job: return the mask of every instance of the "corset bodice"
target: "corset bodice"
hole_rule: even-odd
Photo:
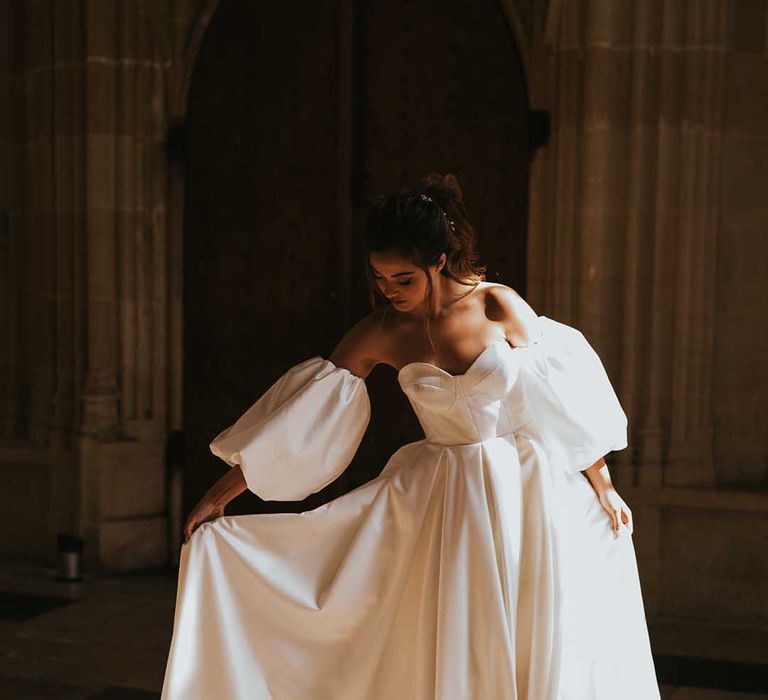
[[[413,407],[427,439],[431,442],[448,446],[475,443],[514,432],[525,422],[521,411],[516,411],[514,407],[523,402],[516,402],[514,395],[520,369],[518,358],[521,348],[513,348],[504,339],[493,342],[482,351],[465,373],[455,376],[432,364],[420,362],[407,363],[398,374],[398,381]]]

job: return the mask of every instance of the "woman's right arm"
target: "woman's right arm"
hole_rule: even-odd
[[[358,377],[366,378],[377,364],[382,361],[380,355],[383,344],[381,329],[381,320],[379,312],[374,311],[362,318],[346,332],[329,356],[329,360],[337,367],[345,368]]]
[[[378,335],[379,327],[378,313],[373,312],[359,321],[344,335],[328,358],[336,367],[345,368],[358,377],[365,378],[379,361],[377,356],[382,344]],[[183,528],[185,543],[189,540],[193,532],[203,523],[224,515],[226,505],[248,488],[247,482],[240,466],[236,464],[214,483],[190,513]]]

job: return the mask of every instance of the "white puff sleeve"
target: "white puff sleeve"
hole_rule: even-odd
[[[529,345],[518,349],[521,353],[521,375],[525,408],[532,428],[548,451],[556,452],[566,471],[573,472],[584,470],[609,452],[627,448],[627,419],[600,358],[581,332],[577,329],[544,316],[539,316],[534,338]]]
[[[314,356],[290,368],[233,424],[219,433],[210,444],[211,452],[231,466],[240,465],[249,489],[264,500],[291,501],[301,500],[324,487],[340,475],[352,460],[367,428],[370,417],[370,403],[364,379],[320,356]]]

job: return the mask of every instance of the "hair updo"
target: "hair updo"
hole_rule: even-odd
[[[364,235],[365,258],[364,267],[372,308],[390,304],[376,284],[368,252],[373,251],[396,251],[416,266],[424,270],[428,280],[428,303],[431,302],[433,290],[427,267],[437,263],[442,253],[446,253],[446,262],[440,273],[461,283],[473,286],[484,280],[486,267],[479,264],[480,257],[476,250],[476,233],[468,220],[462,191],[454,174],[443,175],[432,172],[422,179],[417,190],[403,190],[376,197],[369,202],[365,218]]]

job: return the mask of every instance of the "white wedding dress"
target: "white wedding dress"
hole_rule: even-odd
[[[412,404],[427,437],[398,448],[377,478],[322,506],[300,513],[224,516],[201,525],[182,548],[174,626],[162,696],[163,700],[390,700],[656,700],[660,698],[650,646],[632,538],[624,524],[618,537],[582,470],[606,454],[627,447],[627,420],[598,356],[579,330],[540,315],[534,340],[525,347],[512,347],[503,339],[488,345],[464,374],[456,376],[428,363],[410,362],[398,372],[398,382]],[[371,409],[364,379],[318,355],[289,368],[236,422],[213,439],[210,450],[233,466],[239,463],[250,490],[267,500],[299,500],[328,484],[348,466],[367,427]]]

